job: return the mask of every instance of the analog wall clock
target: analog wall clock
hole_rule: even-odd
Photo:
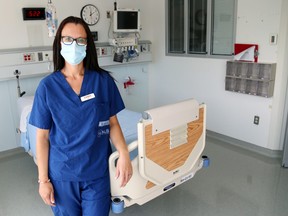
[[[99,21],[100,17],[100,13],[98,9],[95,5],[90,4],[86,4],[88,5],[83,6],[80,13],[81,17],[84,21],[85,22],[89,25],[94,25]]]

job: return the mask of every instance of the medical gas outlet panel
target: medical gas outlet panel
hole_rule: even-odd
[[[135,37],[123,37],[125,38],[121,38],[109,39],[109,44],[112,46],[122,47],[131,46],[136,46],[137,44],[137,38]]]
[[[31,52],[33,53],[27,52],[29,53],[23,53],[23,63],[28,63],[28,62],[32,63],[35,62],[52,61],[52,53],[50,52]]]
[[[20,65],[29,63],[48,62],[53,60],[52,58],[53,55],[52,50],[42,51],[32,51],[26,50],[28,51],[23,50],[22,52],[13,52],[13,50],[9,51],[11,52],[7,51],[2,53],[1,52],[0,50],[0,57],[1,55],[0,62],[0,67],[12,65]]]
[[[141,41],[136,45],[122,46],[120,47],[116,46],[112,46],[110,42],[108,43],[96,43],[97,55],[99,57],[98,61],[100,66],[111,66],[126,63],[133,63],[148,62],[152,61],[151,45],[151,41]],[[115,60],[115,55],[119,52],[123,53],[127,53],[130,51],[137,52],[137,56],[136,54],[133,58],[124,58],[122,62]]]
[[[26,48],[28,49],[18,49],[4,50],[0,51],[0,81],[3,80],[11,79],[15,78],[14,72],[17,70],[20,72],[20,77],[31,76],[42,75],[40,74],[52,72],[53,68],[53,64],[52,62],[53,58],[53,54],[52,50],[46,49],[32,49]]]
[[[106,44],[98,46],[97,45],[97,49],[96,47],[98,57],[101,57],[112,56],[117,48],[116,48],[113,46],[107,45],[109,44]],[[137,46],[133,46],[134,47],[141,53],[147,53],[151,52],[151,44],[150,42],[148,43],[138,44]],[[130,46],[123,46],[124,48],[127,47],[127,48],[131,47],[133,45],[128,45]]]
[[[24,48],[4,50],[0,50],[0,81],[15,79],[15,73],[16,69],[19,72],[20,78],[29,77],[42,76],[47,74],[53,72],[53,54],[52,47],[44,46],[45,47]],[[98,60],[100,67],[105,67],[117,65],[120,65],[124,63],[133,63],[150,62],[152,61],[151,46],[151,41],[139,41],[137,45],[132,48],[137,50],[138,54],[137,58],[129,59],[129,61],[124,60],[123,62],[116,62],[112,59],[117,51],[116,47],[112,46],[108,43],[96,43]],[[129,50],[129,45],[122,48]]]

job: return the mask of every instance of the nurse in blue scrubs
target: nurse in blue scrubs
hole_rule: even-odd
[[[89,27],[78,17],[68,17],[62,21],[58,29],[53,45],[53,59],[55,72],[42,79],[37,89],[29,123],[37,127],[36,150],[39,180],[39,192],[44,202],[52,207],[54,215],[60,216],[108,216],[110,208],[110,186],[108,164],[108,158],[111,153],[110,138],[120,155],[117,164],[117,172],[115,177],[119,179],[120,187],[125,187],[132,175],[132,168],[127,147],[117,119],[116,114],[124,108],[123,102],[113,79],[109,73],[99,67],[95,45]]]

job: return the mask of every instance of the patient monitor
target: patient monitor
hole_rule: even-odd
[[[128,145],[129,152],[138,149],[138,156],[132,160],[133,172],[133,176],[125,187],[120,188],[120,183],[115,177],[117,160],[119,156],[118,152],[114,152],[109,158],[110,180],[111,184],[112,210],[115,213],[121,213],[123,209],[136,203],[141,205],[149,201],[192,178],[198,170],[209,165],[209,161],[208,157],[202,155],[205,145],[206,115],[206,108],[205,104],[199,105],[195,99],[188,100],[146,111],[138,124],[138,139]]]

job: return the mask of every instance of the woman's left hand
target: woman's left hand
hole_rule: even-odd
[[[133,171],[129,155],[129,152],[124,152],[126,153],[120,153],[120,156],[117,162],[116,173],[116,174],[115,178],[120,180],[120,187],[125,187],[127,183],[128,183],[131,178],[133,174]]]

